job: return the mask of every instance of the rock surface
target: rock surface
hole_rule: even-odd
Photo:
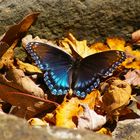
[[[30,32],[41,37],[52,39],[60,38],[69,32],[71,32],[79,39],[86,39],[91,42],[98,37],[105,37],[111,35],[129,35],[135,30],[140,28],[140,23],[139,25],[140,20],[139,16],[140,10],[140,0],[82,0],[28,0],[30,1],[22,0],[0,0],[0,34],[4,33],[9,26],[14,24],[21,20],[24,16],[34,11],[39,11],[40,15],[38,20],[35,26],[31,28]]]
[[[113,133],[113,137],[118,139],[129,140],[139,140],[140,138],[140,118],[138,119],[131,119],[120,121],[118,123],[116,128]]]
[[[88,131],[76,130],[67,129],[59,128],[32,128],[28,126],[25,120],[21,119],[18,118],[13,116],[4,114],[0,114],[0,139],[3,140],[100,140],[104,139],[108,140],[112,140],[113,139],[109,137],[104,135],[100,135],[93,132]]]

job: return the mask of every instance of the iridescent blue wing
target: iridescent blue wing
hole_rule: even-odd
[[[71,84],[71,70],[72,64],[74,61],[74,60],[70,55],[63,51],[58,48],[52,46],[47,44],[36,42],[32,42],[28,44],[26,48],[27,52],[31,55],[32,59],[34,60],[36,64],[40,69],[45,71],[44,76],[44,80],[46,84],[50,90],[52,94],[57,95],[62,95],[67,93],[70,88]]]
[[[109,51],[107,51],[94,54],[87,57],[81,60],[80,65],[77,71],[76,70],[75,78],[74,87],[73,85],[74,94],[81,97],[85,97],[87,93],[89,93],[99,85],[100,83],[101,78],[104,78],[112,75],[114,70],[125,60],[125,53],[121,51],[111,50]]]

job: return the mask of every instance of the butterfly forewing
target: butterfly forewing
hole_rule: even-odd
[[[71,80],[71,70],[72,64],[74,61],[74,60],[70,55],[59,49],[50,45],[38,42],[32,42],[28,44],[26,48],[27,52],[31,55],[32,58],[35,62],[37,66],[41,69],[45,71],[44,76],[44,80],[47,85],[49,88],[52,94],[57,95],[59,95],[66,94],[70,88]]]
[[[73,89],[74,90],[74,94],[81,97],[85,97],[87,93],[89,93],[99,85],[101,77],[102,78],[104,78],[112,75],[114,70],[125,60],[125,53],[121,51],[111,50],[109,51],[107,51],[94,54],[87,57],[81,60],[79,68],[78,68]]]

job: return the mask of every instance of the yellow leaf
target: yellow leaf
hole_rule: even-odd
[[[125,43],[126,43],[124,39],[122,38],[114,37],[110,37],[109,39],[108,37],[106,41],[111,50],[117,50],[124,51],[125,49]]]
[[[138,50],[132,50],[132,49],[131,45],[127,44],[129,45],[125,47],[125,51],[127,55],[127,59],[121,64],[126,68],[128,68],[139,69],[140,71],[140,51]]]
[[[67,51],[68,53],[72,54],[71,48],[75,50],[74,51],[78,53],[80,56],[84,58],[85,57],[89,55],[88,53],[89,49],[89,47],[87,45],[87,41],[86,40],[80,41],[76,40],[76,38],[70,33],[69,33],[67,38],[63,39],[65,40],[60,41],[61,46],[62,44],[63,49]]]
[[[91,108],[89,109],[94,109],[94,107],[96,103],[96,102],[99,98],[100,96],[100,92],[98,90],[94,90],[89,94],[88,94],[84,100],[80,100],[80,104],[89,104],[87,105]]]
[[[104,128],[99,129],[101,130],[96,131],[96,133],[103,134],[111,136],[112,134],[110,130],[106,128],[102,127]]]
[[[108,47],[108,46],[101,42],[96,42],[98,43],[95,43],[90,46],[90,50],[92,50],[96,52],[100,52],[110,50]]]
[[[81,111],[82,113],[83,109],[80,105],[81,104],[87,104],[90,108],[94,108],[95,103],[97,98],[98,98],[99,94],[99,92],[95,90],[95,91],[91,92],[93,93],[88,94],[84,100],[80,99],[76,98],[78,97],[73,97],[70,99],[69,100],[65,98],[65,99],[61,105],[56,109],[56,126],[64,127],[69,128],[75,128],[76,126],[77,125],[73,122],[73,118],[78,116]]]
[[[44,121],[38,118],[32,118],[28,120],[28,123],[32,126],[47,126],[48,124]]]
[[[78,98],[73,98],[69,100],[65,99],[63,103],[56,109],[56,126],[64,127],[69,128],[75,128],[76,126],[74,122],[72,120],[73,117],[78,115],[79,109],[79,102]]]
[[[40,69],[39,68],[28,63],[25,63],[17,59],[17,62],[19,69],[23,70],[25,73],[25,71],[33,73],[37,72],[35,73],[42,73]]]
[[[43,120],[52,124],[55,124],[56,122],[55,113],[53,111],[52,113],[48,113],[44,116],[46,117],[43,117]]]
[[[0,68],[3,68],[1,67],[6,66],[8,68],[15,68],[14,63],[13,65],[14,61],[14,49],[17,44],[18,41],[17,40],[15,41],[14,42],[10,48],[8,48],[8,49],[3,55],[0,61]]]

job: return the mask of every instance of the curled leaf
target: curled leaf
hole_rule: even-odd
[[[137,44],[139,44],[140,42],[140,30],[138,30],[132,33],[132,41]]]
[[[42,39],[37,36],[34,38],[33,39],[32,35],[27,35],[23,38],[22,39],[22,45],[25,49],[26,47],[26,45],[30,42],[39,42],[49,44],[55,46],[55,42],[46,40],[47,39]]]
[[[40,14],[38,13],[34,13],[27,15],[22,21],[17,24],[12,26],[5,34],[2,38],[1,41],[4,42],[5,42],[10,46],[12,45],[14,41],[18,39],[23,37],[30,27],[36,20],[38,15]]]
[[[28,123],[32,126],[49,126],[47,125],[49,124],[44,121],[38,118],[32,118],[28,120]]]
[[[6,85],[13,88],[18,90],[19,91],[23,92],[37,96],[41,97],[45,97],[43,96],[45,95],[43,90],[37,85],[27,76],[26,76],[22,70],[18,69],[13,69],[9,70],[6,74],[0,74],[0,83],[3,83],[1,84]]]
[[[136,86],[140,86],[140,70],[129,70],[125,76],[123,77],[125,77],[125,81],[131,85]]]
[[[65,50],[69,53],[73,55],[74,55],[72,51],[72,49],[76,52],[82,57],[84,58],[85,57],[89,55],[89,54],[93,54],[93,49],[91,53],[90,50],[90,49],[87,45],[87,41],[86,40],[80,41],[76,40],[76,38],[70,33],[69,33],[67,38],[63,39],[65,40],[60,41],[60,43],[64,50]]]
[[[106,116],[99,115],[92,109],[91,109],[86,105],[82,105],[84,108],[84,112],[81,114],[80,115],[78,118],[78,128],[83,128],[81,129],[85,128],[86,129],[97,130],[103,126],[106,122],[107,121]]]
[[[33,117],[38,114],[42,112],[43,111],[47,111],[48,109],[48,111],[52,108],[54,108],[58,106],[58,104],[54,102],[43,98],[37,97],[33,95],[31,95],[24,93],[18,91],[11,87],[6,86],[4,85],[0,85],[0,91],[1,89],[0,96],[0,97],[2,100],[7,102],[14,106],[15,106],[19,107],[17,109],[12,111],[11,114],[13,114],[17,116],[25,118],[29,118]]]
[[[105,83],[103,84],[101,88],[103,87],[102,91],[103,93],[102,100],[104,108],[107,112],[108,113],[109,113],[121,108],[121,107],[125,106],[129,103],[131,96],[131,88],[129,84],[127,82],[119,80],[120,79],[111,79],[109,80]]]

